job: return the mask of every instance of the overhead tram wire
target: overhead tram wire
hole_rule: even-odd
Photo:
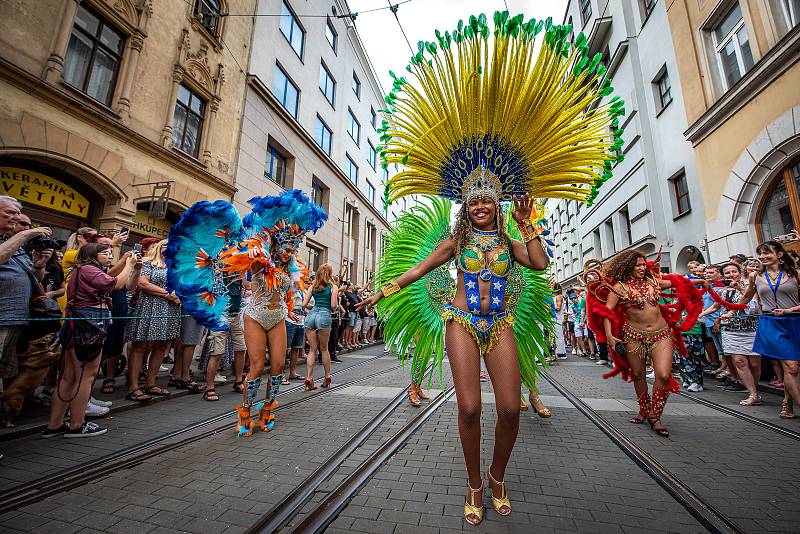
[[[390,5],[386,7],[379,7],[353,12],[332,15],[334,18],[350,18],[354,20],[360,14],[362,14],[396,8],[397,6],[411,2],[413,0],[402,0],[392,5],[390,2]],[[234,13],[223,12],[222,11],[219,16],[228,17],[278,17],[285,16],[282,14],[276,14],[272,13],[268,14],[256,14]],[[332,16],[328,14],[295,14],[299,18],[326,18]]]
[[[392,12],[395,18],[403,36],[413,56],[415,52],[406,34],[397,14],[398,7],[405,2],[399,2],[393,5],[390,0],[387,0],[389,5],[388,7]]]

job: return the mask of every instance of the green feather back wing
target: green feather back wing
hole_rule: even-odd
[[[380,301],[377,307],[378,315],[385,321],[384,334],[387,344],[395,350],[403,363],[411,356],[413,373],[426,369],[433,358],[438,368],[441,379],[444,342],[444,325],[441,315],[444,304],[452,299],[455,293],[455,282],[450,275],[446,266],[441,266],[395,294]],[[426,258],[449,234],[451,202],[440,197],[427,197],[430,204],[418,206],[398,218],[387,238],[383,254],[375,276],[377,289],[394,280]],[[414,376],[415,381],[422,377]]]
[[[514,316],[514,334],[518,349],[518,358],[523,383],[529,388],[533,387],[539,373],[537,361],[546,366],[545,357],[554,328],[551,312],[552,293],[548,283],[547,271],[536,271],[525,268],[515,262],[506,284],[506,293],[508,297],[508,308]],[[507,232],[512,239],[521,240],[520,233],[509,212],[507,219]]]

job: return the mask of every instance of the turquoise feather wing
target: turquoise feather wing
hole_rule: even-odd
[[[441,315],[444,304],[452,299],[455,293],[455,283],[446,266],[442,266],[395,294],[380,301],[377,307],[378,315],[385,321],[384,334],[387,344],[395,350],[403,363],[408,359],[412,358],[412,372],[416,373],[427,368],[432,359],[438,368],[441,382],[444,347],[444,325]],[[384,252],[375,276],[376,289],[391,282],[426,258],[449,234],[451,201],[438,197],[428,197],[429,205],[418,206],[398,218],[386,240]],[[430,383],[433,373],[431,367]],[[415,381],[421,376],[414,376]]]
[[[219,262],[219,253],[235,245],[242,236],[242,220],[234,206],[227,201],[219,200],[214,202],[201,201],[188,208],[177,223],[171,227],[164,255],[167,268],[167,286],[179,296],[186,311],[202,324],[214,330],[227,330],[225,320],[229,299],[226,282],[232,277],[223,277]]]

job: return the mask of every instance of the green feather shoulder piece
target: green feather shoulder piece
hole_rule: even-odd
[[[413,359],[412,370],[419,372],[427,368],[432,359],[438,368],[441,382],[442,364],[444,349],[444,324],[441,316],[445,302],[451,301],[455,294],[455,282],[448,270],[449,264],[433,270],[424,277],[393,295],[380,301],[377,307],[379,316],[385,321],[384,334],[387,345],[395,350],[403,363],[409,358]],[[426,197],[428,204],[415,207],[398,218],[386,240],[384,251],[375,277],[377,289],[394,280],[426,258],[449,234],[450,214],[452,203],[448,200],[437,197]],[[412,379],[416,381],[423,377],[416,375]],[[433,373],[429,373],[429,385]]]

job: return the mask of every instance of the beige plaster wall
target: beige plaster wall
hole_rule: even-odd
[[[800,64],[796,64],[755,97],[731,118],[695,147],[702,184],[707,220],[716,218],[718,205],[731,172],[737,161],[748,146],[760,132],[779,117],[800,103]],[[784,139],[774,139],[776,144]]]
[[[136,0],[83,0],[83,5],[123,5],[128,13],[138,8],[152,11],[147,19],[146,32],[130,95],[130,118],[125,124],[112,112],[58,81],[47,83],[42,75],[53,47],[54,35],[61,26],[65,7],[74,0],[4,0],[0,20],[0,57],[7,63],[0,72],[0,155],[36,159],[76,174],[107,200],[101,219],[108,224],[128,220],[135,210],[135,201],[151,195],[150,182],[174,181],[170,197],[175,206],[187,206],[201,199],[232,198],[239,125],[244,99],[245,67],[248,60],[252,23],[251,17],[232,17],[225,19],[221,41],[216,42],[191,25],[192,2]],[[179,58],[179,44],[192,54],[207,49],[204,60],[211,77],[218,77],[222,64],[222,83],[218,93],[219,101],[210,148],[212,156],[208,166],[161,145],[162,130],[175,101],[170,99],[175,65]],[[224,8],[232,13],[252,13],[257,0],[228,0]],[[14,75],[14,69],[21,69],[26,75]]]

